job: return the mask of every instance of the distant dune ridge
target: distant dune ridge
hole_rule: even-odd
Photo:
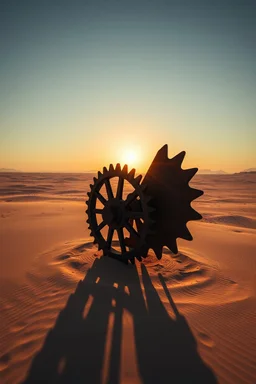
[[[180,252],[175,257],[166,247],[159,262],[151,251],[148,258],[134,266],[126,265],[101,255],[89,236],[85,221],[85,199],[92,177],[90,173],[73,174],[55,173],[4,173],[0,173],[0,221],[1,225],[0,280],[0,382],[4,384],[25,383],[125,383],[240,383],[255,384],[256,370],[256,333],[255,329],[256,313],[256,199],[255,194],[256,176],[254,172],[231,174],[199,174],[194,177],[191,186],[204,190],[204,195],[195,201],[192,206],[204,216],[202,221],[187,223],[194,238],[192,242],[178,240]]]
[[[256,168],[248,168],[250,169],[246,169],[242,172],[256,172]]]
[[[214,170],[208,169],[199,169],[198,172],[198,174],[226,174],[228,173],[222,170],[212,171]]]
[[[6,168],[0,168],[0,172],[22,172],[18,170],[17,169],[7,168]]]

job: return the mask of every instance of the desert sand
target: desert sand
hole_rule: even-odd
[[[203,215],[203,220],[189,223],[188,227],[194,238],[192,242],[178,239],[179,255],[174,255],[165,248],[162,260],[158,261],[152,252],[142,263],[137,262],[133,267],[102,256],[90,238],[86,223],[85,200],[93,174],[65,174],[1,173],[0,179],[0,383],[217,383],[256,383],[256,174],[214,175],[197,175],[191,185],[206,192],[192,206]]]

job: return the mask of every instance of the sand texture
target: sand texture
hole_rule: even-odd
[[[192,242],[178,239],[179,253],[174,256],[166,247],[162,260],[157,260],[152,251],[146,260],[133,266],[102,256],[90,238],[86,223],[85,200],[93,174],[47,174],[1,173],[0,181],[0,382],[4,384],[23,383],[110,383],[203,383],[256,384],[256,178],[256,174],[214,175],[198,175],[193,180],[192,186],[204,190],[205,194],[192,206],[204,216],[202,221],[189,223],[188,227],[194,238]]]

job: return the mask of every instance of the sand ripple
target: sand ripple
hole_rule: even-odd
[[[245,382],[252,383],[252,375],[256,374],[256,370],[253,364],[253,354],[256,350],[256,342],[254,352],[246,350],[246,339],[253,337],[249,326],[246,335],[246,324],[251,322],[256,313],[248,314],[234,323],[226,321],[227,327],[224,332],[221,326],[225,311],[229,313],[228,318],[232,318],[232,310],[237,317],[237,305],[243,308],[243,304],[250,300],[250,293],[222,273],[217,267],[197,260],[197,256],[192,253],[182,252],[174,257],[166,248],[162,259],[158,261],[152,253],[144,262],[153,284],[164,306],[171,317],[173,316],[166,291],[161,282],[164,278],[169,293],[181,312],[186,316],[199,344],[199,350],[205,361],[214,368],[221,382]],[[91,242],[68,243],[37,258],[32,268],[27,274],[25,283],[21,286],[7,287],[6,292],[1,298],[0,305],[4,320],[1,324],[0,355],[0,378],[3,383],[18,383],[26,373],[36,352],[41,348],[47,332],[52,328],[59,313],[65,306],[69,296],[76,288],[79,281],[83,279],[89,269],[100,254]],[[131,268],[137,268],[139,277],[141,274],[141,265],[134,266],[124,266],[116,261],[110,259],[108,272],[113,274],[113,265],[116,272],[129,276]],[[236,334],[241,326],[245,330],[244,343],[237,345],[237,339]],[[111,288],[107,279],[100,287]],[[128,283],[128,290],[132,288],[133,280]],[[235,350],[237,357],[231,356]],[[240,381],[242,376],[247,381]]]

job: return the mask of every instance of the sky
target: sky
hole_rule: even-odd
[[[146,171],[158,149],[164,144],[168,144],[170,158],[184,149],[187,153],[183,168],[195,167],[236,172],[256,165],[256,0],[164,0],[93,0],[89,1],[47,0],[1,0],[0,12],[0,168],[13,168],[25,171],[49,171],[80,172],[100,169],[110,163],[127,162],[141,172]]]

